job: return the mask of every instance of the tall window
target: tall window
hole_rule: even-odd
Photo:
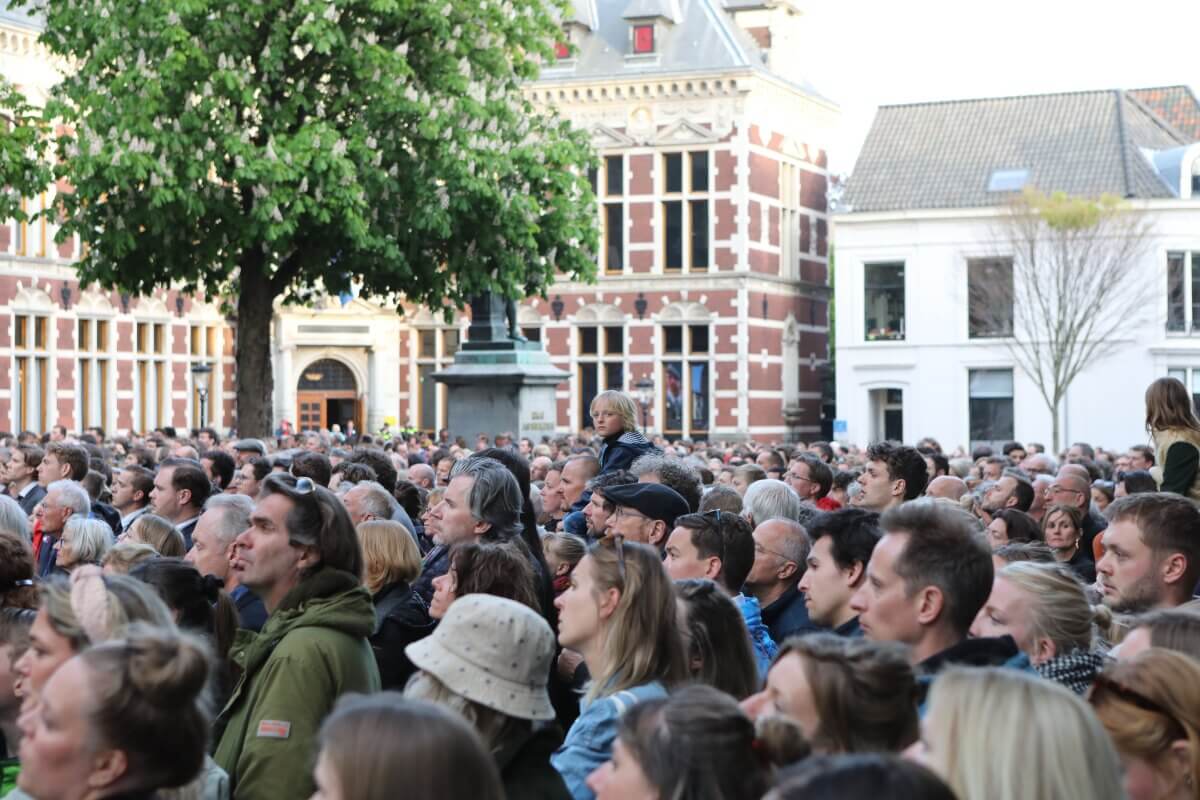
[[[784,161],[780,164],[779,186],[780,208],[780,228],[781,274],[786,277],[798,278],[800,274],[799,265],[799,187],[798,170],[795,164]]]
[[[1191,393],[1194,408],[1200,413],[1200,367],[1170,367],[1167,372],[1168,377],[1176,378],[1182,382],[1188,388]]]
[[[688,324],[684,325],[664,325],[661,329],[663,354],[662,371],[664,434],[691,436],[707,433],[710,423],[710,333],[708,324]]]
[[[578,396],[580,428],[591,426],[590,408],[592,401],[601,391],[612,389],[620,390],[624,388],[624,328],[620,325],[582,326],[576,329],[577,345]]]
[[[1013,261],[1007,258],[994,259],[968,259],[969,338],[1007,337],[1013,334]]]
[[[459,328],[429,328],[415,328],[416,348],[417,391],[409,395],[416,398],[415,417],[419,429],[429,432],[435,432],[447,423],[445,388],[430,376],[452,365],[454,356],[459,348],[461,335]]]
[[[971,444],[1002,442],[1012,440],[1014,436],[1013,369],[980,369],[969,371],[969,419]]]
[[[665,199],[660,203],[663,235],[663,266],[665,271],[706,271],[710,264],[709,225],[710,214],[709,193],[709,153],[705,151],[662,153],[662,192]]]
[[[905,336],[905,266],[902,262],[868,264],[864,265],[865,279],[865,336],[867,340],[903,340]]]
[[[221,355],[220,346],[220,325],[214,324],[194,324],[189,327],[189,376],[191,376],[190,365],[202,363],[208,364],[213,370],[210,376],[208,396],[202,404],[193,377],[191,389],[191,417],[193,427],[203,427],[209,425],[214,415],[221,373],[220,364]],[[201,416],[202,405],[204,414]]]
[[[600,204],[600,219],[602,239],[599,266],[606,274],[623,273],[625,264],[625,215],[624,186],[625,182],[624,159],[623,155],[609,155],[604,157],[599,171],[593,169],[589,174],[593,190]]]
[[[135,327],[136,391],[136,418],[139,432],[144,433],[170,423],[170,375],[167,364],[166,322],[138,322]]]
[[[77,416],[81,428],[94,427],[108,427],[107,422],[110,412],[109,391],[111,367],[110,354],[110,321],[103,319],[88,319],[82,318],[77,320],[78,379],[77,390]]]
[[[1193,332],[1200,331],[1200,252],[1169,252],[1167,266],[1168,284],[1167,289],[1168,301],[1167,332]]]
[[[49,362],[50,321],[48,317],[31,314],[15,314],[14,319],[14,345],[13,406],[15,429],[32,431],[39,434],[46,431],[50,422],[48,410],[50,403],[51,388]]]

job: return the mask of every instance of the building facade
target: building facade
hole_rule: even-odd
[[[981,285],[1014,280],[1012,243],[1004,240],[1000,222],[1012,193],[1026,186],[1086,197],[1114,194],[1145,215],[1152,231],[1135,267],[1151,298],[1101,345],[1069,390],[1060,414],[1062,446],[1077,440],[1119,449],[1146,442],[1144,391],[1155,378],[1177,374],[1200,398],[1200,321],[1193,323],[1200,295],[1200,225],[1200,104],[1185,86],[1125,92],[1107,91],[881,107],[834,220],[837,243],[837,416],[846,421],[845,440],[861,444],[889,438],[909,442],[931,435],[949,449],[1016,439],[1051,444],[1052,417],[1037,388],[1006,343],[1013,332],[981,307]]]
[[[822,421],[821,379],[828,368],[827,153],[838,110],[801,79],[803,19],[791,3],[736,0],[595,0],[577,3],[565,22],[559,56],[526,91],[536,105],[553,108],[590,135],[601,160],[593,176],[602,234],[596,284],[561,281],[519,307],[520,326],[571,377],[558,388],[557,432],[576,431],[590,424],[588,408],[595,394],[611,387],[633,392],[640,380],[654,384],[646,426],[672,437],[773,440],[817,437]],[[53,245],[54,225],[23,226],[11,221],[0,234],[0,428],[41,430],[58,423],[75,430],[95,424],[111,431],[234,424],[234,329],[213,301],[166,292],[148,299],[78,288],[72,266],[79,244]],[[446,425],[445,389],[429,377],[449,365],[467,330],[465,315],[450,322],[424,308],[405,308],[401,314],[361,298],[328,298],[309,308],[276,308],[273,329],[274,417],[308,429],[354,420],[361,430],[388,423],[433,431]],[[17,13],[0,13],[0,55],[3,73],[38,99],[53,84],[55,69],[36,43],[37,23]],[[191,367],[204,362],[215,369],[206,403],[200,404]]]

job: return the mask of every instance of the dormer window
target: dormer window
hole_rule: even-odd
[[[639,24],[632,27],[633,45],[633,53],[638,55],[647,54],[653,54],[655,51],[655,33],[653,24]]]
[[[565,41],[560,41],[555,43],[555,55],[558,60],[564,60],[570,58],[571,54],[570,47]]]

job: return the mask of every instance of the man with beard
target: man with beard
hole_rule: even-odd
[[[1200,510],[1190,501],[1179,495],[1160,493],[1141,493],[1117,499],[1108,508],[1109,525],[1101,535],[1105,551],[1096,568],[1104,604],[1118,612],[1131,613],[1179,606],[1191,600],[1200,575]]]

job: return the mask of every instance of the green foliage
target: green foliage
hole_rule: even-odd
[[[1123,204],[1120,198],[1106,193],[1097,200],[1081,197],[1071,196],[1061,191],[1056,191],[1048,195],[1034,188],[1026,188],[1023,193],[1020,202],[1050,228],[1057,231],[1081,231],[1097,227],[1101,222],[1122,210]]]
[[[9,83],[0,78],[0,124],[4,128],[0,139],[0,183],[7,188],[0,193],[0,218],[29,221],[30,215],[21,208],[21,197],[35,197],[52,182],[50,165],[45,159],[48,125],[43,121],[41,111],[29,104],[21,92]]]
[[[588,279],[594,270],[594,200],[585,173],[593,158],[585,138],[555,116],[535,110],[520,93],[560,34],[554,10],[538,0],[224,0],[57,0],[44,6],[48,25],[41,41],[75,68],[54,90],[46,115],[66,122],[67,133],[56,138],[56,176],[69,180],[74,192],[63,196],[63,236],[77,234],[91,246],[79,266],[82,279],[139,293],[172,284],[233,297],[254,271],[273,295],[301,301],[319,287],[336,294],[356,282],[365,294],[442,307],[488,289],[511,295],[540,290],[557,272]]]

